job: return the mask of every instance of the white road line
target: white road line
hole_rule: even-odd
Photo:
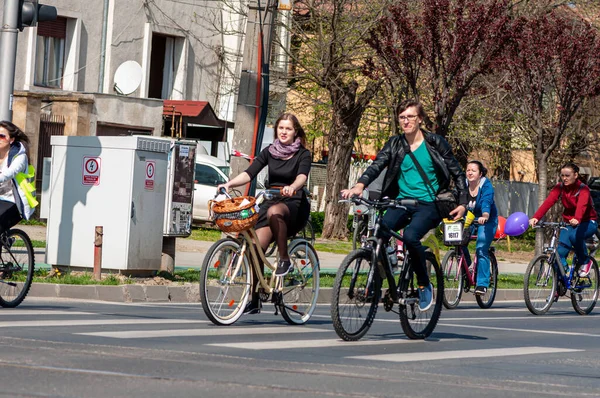
[[[519,320],[548,319],[552,320],[561,319],[565,319],[564,316],[547,316],[547,315],[539,317],[529,316],[526,315],[521,317],[477,317],[469,318],[465,317],[461,318],[445,318],[442,312],[442,316],[440,317],[440,321],[468,321],[491,320]],[[399,319],[376,319],[373,321],[377,322],[399,323]],[[327,315],[313,315],[312,318],[331,318],[331,316]],[[589,319],[595,319],[592,317],[579,317],[578,320]]]
[[[325,339],[303,340],[272,341],[260,342],[230,343],[213,343],[205,345],[211,346],[242,349],[255,350],[293,349],[315,348],[336,347],[349,347],[398,344],[416,343],[429,342],[426,340],[411,340],[404,338],[399,339],[373,340],[367,339],[353,342],[345,341],[338,339]],[[456,340],[458,339],[443,339],[444,342]]]
[[[445,359],[482,358],[492,358],[506,356],[545,354],[574,352],[583,351],[583,350],[542,347],[515,347],[513,348],[481,349],[473,350],[440,351],[434,352],[405,353],[376,355],[356,356],[346,357],[349,359],[368,360],[379,361],[402,362],[428,361]]]
[[[199,336],[214,336],[253,335],[261,335],[283,333],[302,333],[329,332],[332,330],[301,327],[287,326],[280,326],[248,327],[221,328],[213,327],[206,329],[182,329],[160,330],[148,330],[126,331],[78,333],[73,334],[80,335],[121,339],[168,337]]]
[[[85,320],[40,320],[30,321],[0,322],[0,328],[25,327],[40,327],[63,326],[95,326],[118,325],[141,324],[189,324],[208,323],[208,321],[202,321],[182,319],[141,319],[125,318],[127,319]]]
[[[464,328],[484,329],[493,330],[510,331],[530,333],[546,334],[557,335],[578,336],[593,337],[600,337],[600,334],[595,334],[575,332],[557,331],[548,330],[528,329],[509,328],[484,326],[472,325],[448,324],[444,323],[438,323],[437,326],[442,326]],[[538,319],[542,319],[545,317],[541,317]],[[582,320],[583,318],[577,318]]]
[[[98,313],[90,312],[75,311],[63,310],[30,310],[22,309],[18,310],[8,309],[3,309],[0,313],[0,319],[5,316],[14,316],[33,315],[37,316],[56,315],[98,315]]]

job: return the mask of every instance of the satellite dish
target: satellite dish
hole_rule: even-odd
[[[142,67],[135,61],[130,61],[123,62],[116,70],[114,77],[114,90],[119,94],[124,95],[128,95],[134,92],[140,85],[142,78]]]

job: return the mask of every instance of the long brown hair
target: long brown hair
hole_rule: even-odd
[[[279,123],[283,120],[288,120],[292,122],[296,136],[296,137],[300,139],[302,146],[306,148],[306,134],[300,123],[295,115],[291,113],[284,113],[276,120],[274,127],[274,140],[277,139],[277,131]]]
[[[14,142],[10,145],[15,145],[15,143],[20,143],[24,146],[28,160],[30,159],[29,154],[29,145],[30,141],[27,135],[17,126],[11,122],[5,120],[0,122],[0,127],[5,129],[9,132],[9,137],[14,139]]]

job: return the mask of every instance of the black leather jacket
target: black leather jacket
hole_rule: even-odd
[[[439,189],[438,193],[448,188],[452,178],[459,197],[459,204],[466,205],[468,201],[467,194],[467,183],[465,173],[453,154],[452,150],[449,144],[442,136],[422,130],[426,147],[432,159],[439,183]],[[384,179],[381,197],[387,196],[391,198],[396,198],[399,193],[398,181],[400,166],[403,161],[406,154],[402,141],[404,138],[401,134],[390,138],[371,165],[365,171],[358,181],[358,183],[363,183],[365,187],[377,177],[385,167],[389,167]]]

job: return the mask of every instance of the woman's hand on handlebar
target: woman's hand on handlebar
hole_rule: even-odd
[[[294,195],[296,191],[294,188],[288,185],[289,186],[283,186],[285,187],[281,188],[280,192],[282,196],[290,197]]]
[[[537,224],[539,220],[535,218],[531,218],[529,221],[530,226],[533,227]]]
[[[363,193],[364,188],[363,184],[356,184],[356,185],[349,189],[341,190],[340,194],[343,199],[347,199],[352,197],[355,196],[359,196]]]
[[[222,191],[220,190],[224,189],[226,194],[228,192],[230,188],[228,183],[224,183],[226,184],[221,184],[217,186],[217,194],[222,193]]]
[[[466,212],[466,207],[463,205],[459,205],[453,210],[448,214],[451,216],[453,216],[453,220],[457,220],[462,218]]]
[[[579,225],[579,221],[574,218],[573,218],[569,220],[569,224],[573,227],[577,227]]]

